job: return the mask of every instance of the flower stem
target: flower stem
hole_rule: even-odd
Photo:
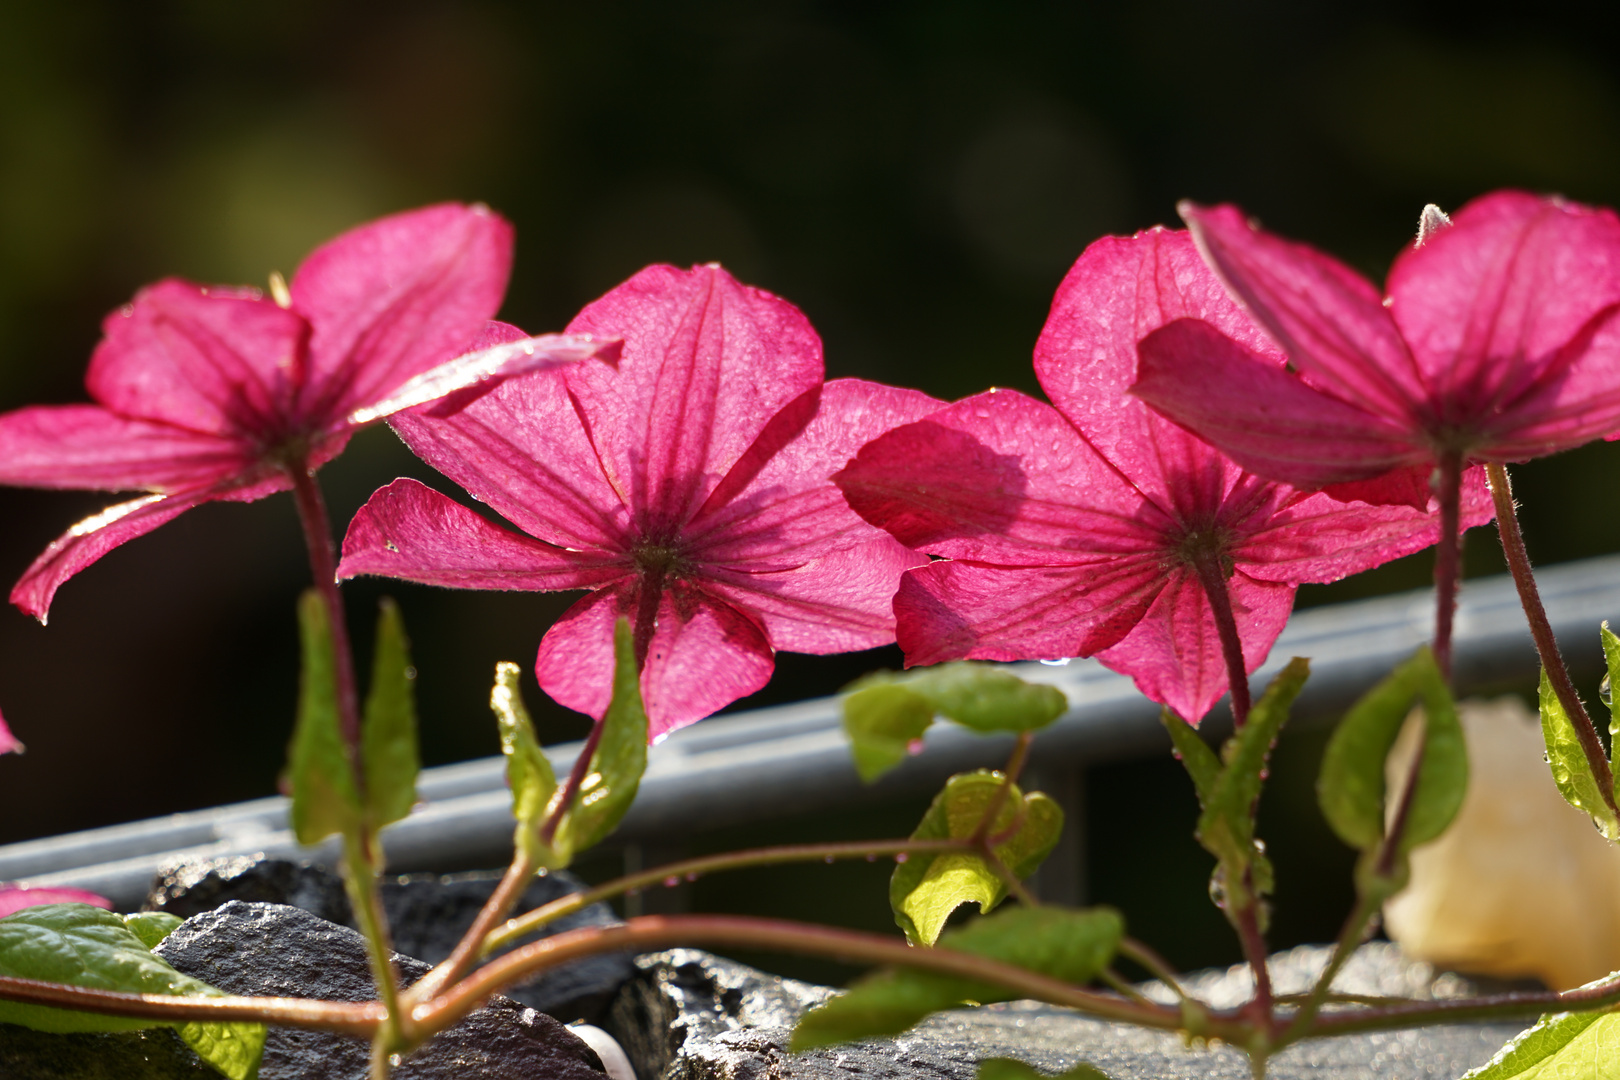
[[[1129,937],[1121,938],[1118,950],[1119,955],[1137,965],[1168,988],[1182,1001],[1189,1001],[1189,996],[1181,985],[1179,977],[1172,966],[1155,950],[1143,943]]]
[[[1033,732],[1020,732],[1003,773],[1002,782],[992,795],[971,838],[974,843],[984,844],[999,814],[1011,795],[1011,790],[1027,761],[1029,749],[1033,738]]]
[[[477,962],[485,940],[500,921],[505,918],[522,895],[538,869],[533,860],[520,852],[514,854],[514,858],[494,891],[478,913],[473,923],[458,942],[451,955],[413,985],[402,997],[408,1007],[437,995],[444,987],[460,979]]]
[[[606,714],[596,720],[571,768],[570,773],[554,804],[552,811],[541,827],[539,834],[541,841],[548,846],[552,844],[563,817],[572,804],[589,773],[590,765],[605,730]]]
[[[386,918],[376,884],[376,872],[382,861],[375,832],[369,829],[360,834],[344,834],[343,877],[356,921],[367,945],[368,957],[380,999],[387,1012],[377,1038],[391,1044],[397,1034],[403,1034],[400,1022],[404,1016],[399,1007],[398,977],[392,962],[392,950]]]
[[[1440,455],[1437,464],[1437,498],[1439,503],[1440,531],[1434,569],[1436,592],[1436,617],[1433,652],[1437,665],[1448,685],[1451,679],[1453,627],[1461,569],[1461,553],[1460,502],[1462,467],[1461,453],[1448,451]]]
[[[1251,707],[1251,698],[1247,671],[1240,638],[1233,613],[1225,574],[1218,554],[1212,550],[1200,549],[1194,557],[1193,562],[1213,613],[1228,673],[1231,706],[1235,726],[1241,728],[1245,722]]]
[[[1517,517],[1508,472],[1503,464],[1489,463],[1487,469],[1503,551],[1526,614],[1530,630],[1549,682],[1574,726],[1583,751],[1602,795],[1611,812],[1617,813],[1612,770],[1593,722],[1578,694],[1557,644],[1541,600]]]
[[[1244,892],[1250,901],[1229,914],[1238,934],[1242,950],[1254,976],[1256,986],[1253,1007],[1261,1019],[1269,1023],[1273,1008],[1273,996],[1267,961],[1269,949],[1259,925],[1258,902],[1251,882],[1245,882]]]
[[[335,660],[334,678],[341,729],[353,761],[358,766],[361,732],[357,688],[351,641],[348,634],[342,599],[336,576],[336,560],[329,517],[321,491],[313,473],[301,459],[287,466],[307,548],[314,586],[322,595],[328,613]],[[363,771],[355,767],[356,780],[363,790]]]

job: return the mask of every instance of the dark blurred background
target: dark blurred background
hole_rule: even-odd
[[[955,398],[996,383],[1035,391],[1029,356],[1055,284],[1090,239],[1173,220],[1176,199],[1237,200],[1275,229],[1319,244],[1379,277],[1430,200],[1448,208],[1496,186],[1518,185],[1600,203],[1620,203],[1620,74],[1614,13],[1528,5],[1154,1],[1131,3],[541,3],[282,0],[275,4],[12,0],[0,6],[0,408],[83,400],[81,377],[103,315],[160,275],[260,284],[333,233],[377,215],[439,199],[486,200],[518,225],[518,263],[504,316],[534,332],[559,329],[578,307],[650,261],[715,261],[801,305],[824,336],[830,374],[868,376]],[[0,706],[30,753],[0,760],[0,843],[270,793],[290,727],[296,675],[292,600],[308,578],[289,498],[205,507],[114,553],[62,589],[48,630],[10,609],[0,615]],[[1125,906],[1138,932],[1186,965],[1236,957],[1200,890],[1209,865],[1189,839],[1194,805],[1169,760],[1093,771],[1091,816],[1136,822],[1092,844],[1092,895]],[[438,764],[497,751],[484,701],[495,660],[530,662],[540,635],[571,597],[447,593],[394,584],[416,643],[426,759]],[[1315,734],[1288,742],[1266,813],[1283,883],[1278,943],[1332,936],[1341,917],[1347,854],[1323,830],[1309,794]],[[1540,561],[1561,561],[1620,548],[1620,510],[1601,484],[1620,462],[1615,446],[1599,445],[1519,470],[1529,544]],[[112,500],[97,494],[0,491],[0,577],[9,582],[63,528]],[[444,484],[377,428],[322,474],[340,523],[377,487],[401,473]],[[898,655],[885,651],[834,658],[781,657],[775,682],[743,707],[824,693]],[[1301,590],[1305,604],[1424,584],[1425,554],[1350,582]],[[886,918],[880,868],[865,868],[848,919],[880,926]],[[584,720],[546,702],[528,688],[547,741],[580,736]],[[1470,574],[1500,569],[1494,534],[1480,529],[1467,548]],[[349,592],[356,625],[367,622],[383,586],[362,581]],[[748,885],[698,898],[722,907],[752,899]],[[916,819],[910,810],[863,826],[892,834]]]

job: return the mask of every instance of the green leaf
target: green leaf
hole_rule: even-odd
[[[514,838],[515,847],[541,866],[552,862],[542,850],[538,833],[558,786],[551,764],[542,752],[520,692],[521,669],[517,664],[503,661],[497,664],[490,704],[496,718],[501,749],[506,759],[506,775],[513,801],[513,815],[517,822]]]
[[[30,907],[0,920],[0,975],[120,992],[182,996],[224,996],[220,990],[180,972],[152,953],[143,940],[119,915],[85,904],[58,904]],[[148,1018],[124,1018],[39,1005],[0,1001],[0,1021],[52,1033],[125,1031],[162,1026],[178,1027],[183,1039],[213,1067],[232,1080],[249,1080],[256,1075],[265,1037],[264,1025],[245,1023],[164,1022]],[[145,923],[147,931],[161,924]]]
[[[881,671],[860,680],[850,689],[857,691],[881,684],[902,685],[929,700],[935,713],[980,733],[1033,731],[1049,725],[1067,710],[1067,697],[1053,686],[1027,682],[1000,666],[981,662],[961,661],[917,669],[901,674]]]
[[[1041,907],[1009,909],[977,920],[944,936],[940,946],[995,959],[1074,984],[1089,982],[1109,963],[1123,934],[1125,925],[1118,913],[1108,908],[1077,910]],[[991,983],[908,968],[885,969],[856,982],[847,992],[804,1014],[792,1036],[791,1049],[795,1052],[864,1038],[900,1034],[933,1012],[966,1004],[1011,1000],[1018,994]]]
[[[1221,862],[1221,883],[1227,891],[1253,889],[1262,894],[1271,891],[1271,871],[1254,838],[1255,815],[1269,755],[1292,704],[1309,676],[1309,660],[1295,658],[1278,674],[1251,709],[1244,725],[1233,734],[1222,749],[1223,767],[1210,787],[1195,835],[1205,848]],[[1207,771],[1207,761],[1198,766]]]
[[[1605,837],[1611,841],[1620,840],[1620,825],[1602,797],[1601,787],[1582,748],[1575,726],[1543,669],[1539,689],[1539,707],[1542,731],[1549,765],[1558,790],[1570,805],[1589,815]]]
[[[417,800],[416,781],[420,768],[414,688],[415,670],[410,663],[409,646],[397,604],[385,597],[380,605],[371,681],[363,715],[361,747],[365,779],[365,798],[370,827],[376,829],[406,817]]]
[[[1161,712],[1161,721],[1170,735],[1176,756],[1181,760],[1192,780],[1201,807],[1207,805],[1223,768],[1221,760],[1190,724],[1165,707]]]
[[[341,731],[335,684],[335,656],[327,607],[321,594],[313,588],[303,593],[298,606],[302,648],[302,667],[298,713],[291,747],[287,782],[292,798],[290,819],[299,843],[311,846],[334,834],[355,832],[361,815],[359,794],[349,753]]]
[[[1439,836],[1454,818],[1467,789],[1468,769],[1466,748],[1451,695],[1427,646],[1362,697],[1343,718],[1326,748],[1317,786],[1319,803],[1330,826],[1348,844],[1368,852],[1383,842],[1385,817],[1385,761],[1415,699],[1423,703],[1424,739],[1419,777],[1399,849],[1404,853]]]
[[[1587,1012],[1549,1015],[1511,1041],[1488,1064],[1466,1074],[1461,1080],[1620,1080],[1620,1014]]]
[[[963,903],[978,902],[981,913],[992,911],[1008,894],[1005,882],[982,857],[965,851],[934,854],[912,854],[896,867],[890,883],[890,900],[896,921],[913,943],[933,944],[954,910]],[[1054,847],[1062,831],[1063,813],[1055,802],[1041,793],[1022,794],[1016,785],[1011,785],[988,833],[994,837],[1006,832],[1022,814],[1023,820],[1016,833],[994,848],[996,855],[1020,880],[1033,873]],[[966,839],[974,836],[1005,780],[1000,772],[982,770],[951,777],[930,806],[911,839]]]
[[[863,781],[870,783],[905,760],[914,741],[922,736],[932,724],[935,711],[933,703],[904,684],[889,682],[879,682],[850,693],[843,702],[843,727],[851,742],[851,751],[857,771]]]
[[[140,912],[121,916],[125,925],[149,950],[154,948],[176,928],[181,924],[182,920],[168,912]]]
[[[1620,735],[1620,711],[1615,708],[1612,702],[1612,694],[1615,687],[1620,687],[1620,637],[1613,634],[1606,619],[1600,626],[1600,632],[1606,664],[1607,674],[1605,694],[1609,699],[1608,706],[1611,716],[1609,730],[1611,737]]]
[[[1106,1074],[1090,1064],[1082,1063],[1060,1074],[1050,1076],[1021,1061],[1004,1058],[993,1058],[980,1061],[975,1080],[1109,1080]]]
[[[602,721],[602,733],[579,791],[558,827],[555,846],[565,860],[599,842],[612,832],[632,803],[647,762],[648,722],[640,692],[640,666],[636,659],[629,620],[621,617],[615,628],[615,668],[612,699]]]

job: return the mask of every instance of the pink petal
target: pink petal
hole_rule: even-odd
[[[252,467],[251,452],[236,441],[159,423],[123,418],[96,405],[33,406],[0,415],[0,483],[17,486],[114,490],[171,490],[175,488],[207,486]]]
[[[192,508],[210,501],[252,501],[291,486],[283,475],[277,474],[246,484],[187,491],[171,495],[149,495],[110,507],[78,523],[47,547],[17,582],[10,595],[11,603],[45,624],[54,594],[64,582],[118,546],[147,533]]]
[[[609,553],[569,551],[501,528],[467,508],[415,480],[402,478],[375,492],[350,523],[343,544],[343,556],[338,571],[340,579],[369,574],[452,588],[541,591],[594,588],[625,576],[629,571],[623,560]]]
[[[456,356],[500,307],[510,271],[513,233],[511,225],[486,207],[442,204],[386,217],[349,231],[317,248],[300,267],[290,285],[292,308],[310,322],[310,374],[299,408],[305,417],[334,418],[385,398],[408,379]]]
[[[1091,448],[1055,409],[1014,391],[997,390],[967,398],[919,422],[899,427],[869,444],[834,478],[855,512],[911,547],[947,557],[1008,564],[1084,563],[1103,553],[1134,553],[1158,549],[1169,522]]]
[[[604,469],[645,535],[672,533],[688,522],[723,476],[731,470],[771,420],[787,403],[820,385],[823,375],[821,342],[799,309],[769,293],[742,285],[717,266],[697,267],[689,271],[654,265],[582,310],[567,331],[624,339],[620,369],[584,364],[567,373]]]
[[[1334,581],[1428,547],[1438,540],[1439,520],[1437,514],[1405,505],[1372,505],[1362,502],[1345,502],[1326,493],[1295,496],[1294,500],[1270,515],[1261,527],[1243,537],[1230,553],[1242,572],[1256,579],[1293,584]]]
[[[678,582],[662,595],[642,677],[642,691],[649,718],[649,738],[655,741],[765,686],[774,667],[772,648],[757,624],[746,615],[690,583]],[[547,633],[540,644],[535,671],[547,694],[565,706],[599,718],[609,705],[614,664],[613,641],[615,621],[621,616],[635,617],[639,589],[633,582],[595,592],[574,605]]]
[[[814,560],[796,568],[771,572],[744,572],[722,567],[705,567],[703,588],[762,621],[773,648],[804,653],[826,654],[874,648],[895,640],[894,596],[905,571],[929,561],[875,529],[876,538]]]
[[[749,563],[749,570],[786,569],[848,545],[868,542],[884,534],[855,514],[831,478],[869,441],[898,425],[918,420],[943,407],[942,403],[922,393],[854,379],[829,381],[821,392],[818,409],[808,424],[744,476],[737,475],[752,463],[759,441],[716,489],[685,534],[693,554],[708,562]]]
[[[104,337],[93,355],[86,380],[92,398],[123,416],[163,422],[208,435],[276,441],[287,436],[294,401],[304,376],[302,365],[308,327],[302,318],[249,290],[207,289],[171,278],[142,290],[131,303],[108,316],[103,325]]]
[[[1315,390],[1297,376],[1247,352],[1204,322],[1187,318],[1168,324],[1141,341],[1138,380],[1129,392],[1219,448],[1252,473],[1308,489],[1377,476],[1400,466],[1430,460],[1430,450],[1407,429]]]
[[[903,578],[894,602],[898,639],[909,667],[959,659],[1020,660],[1086,656],[1112,645],[1128,634],[1149,608],[1163,583],[1163,570],[1155,557],[1144,556],[1130,559],[1105,559],[1086,564],[1061,566],[999,567],[961,561],[937,561],[910,571]]]
[[[564,548],[624,551],[628,545],[629,511],[603,475],[597,456],[560,373],[539,372],[507,380],[449,417],[435,419],[430,408],[394,415],[389,424],[419,457],[532,536]]]
[[[1306,245],[1292,243],[1258,229],[1233,205],[1205,208],[1184,201],[1179,208],[1205,258],[1251,315],[1275,337],[1299,371],[1313,384],[1376,415],[1398,421],[1410,421],[1427,393],[1413,360],[1376,288],[1348,267]]]
[[[1104,665],[1131,677],[1144,695],[1165,705],[1195,725],[1229,688],[1227,669],[1207,595],[1195,574],[1185,570],[1173,574],[1148,611],[1129,636],[1097,656]],[[1240,570],[1226,580],[1248,672],[1259,669],[1286,623],[1296,589],[1291,585],[1253,580]]]
[[[1474,200],[1455,215],[1452,224],[1399,255],[1388,282],[1392,313],[1433,391],[1440,424],[1487,420],[1562,362],[1572,360],[1562,351],[1597,316],[1620,302],[1620,221],[1612,211],[1514,191],[1502,191]]]
[[[1285,357],[1228,295],[1224,286],[1205,265],[1187,232],[1155,228],[1129,238],[1105,237],[1088,247],[1060,285],[1035,351],[1035,369],[1048,396],[1092,444],[1168,514],[1188,521],[1211,516],[1239,473],[1237,465],[1200,440],[1125,394],[1137,377],[1137,342],[1163,324],[1182,317],[1201,319],[1280,367]]]
[[[1474,456],[1498,461],[1520,461],[1559,452],[1601,437],[1613,439],[1620,434],[1620,314],[1610,309],[1579,332],[1563,350],[1571,356],[1566,364],[1561,356],[1524,394],[1481,422],[1482,443],[1472,449]]]
[[[17,886],[0,886],[0,919],[27,908],[42,905],[64,903],[82,903],[110,910],[114,907],[111,901],[96,894],[80,889],[64,887],[48,888],[32,888]]]
[[[13,753],[23,754],[25,748],[21,741],[14,736],[5,722],[3,715],[0,715],[0,754]]]

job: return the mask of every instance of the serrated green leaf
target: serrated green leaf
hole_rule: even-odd
[[[972,661],[962,661],[915,669],[905,673],[879,672],[857,681],[850,690],[857,691],[881,684],[902,685],[929,700],[936,714],[981,733],[1034,731],[1050,724],[1063,714],[1068,706],[1066,696],[1055,687],[1026,681],[997,665]]]
[[[221,990],[181,973],[155,955],[120,915],[86,904],[57,904],[30,907],[0,920],[0,975],[118,992],[183,996],[224,996]],[[167,1023],[147,1018],[126,1018],[23,1003],[0,1001],[0,1021],[52,1033],[125,1031],[162,1026],[173,1026],[202,1058],[231,1080],[250,1080],[256,1075],[265,1037],[264,1025],[245,1023]],[[148,930],[160,924],[146,923]]]
[[[1074,984],[1089,982],[1111,961],[1124,931],[1123,919],[1109,907],[1081,910],[1042,907],[1008,909],[975,921],[942,937],[941,946],[1003,961]],[[791,1048],[794,1052],[871,1037],[900,1034],[933,1012],[964,1004],[1011,1000],[1017,993],[986,982],[906,968],[885,969],[858,981],[845,993],[804,1014],[793,1034]]]
[[[956,907],[975,901],[983,914],[992,910],[1007,896],[1007,885],[984,859],[967,851],[936,854],[913,854],[897,866],[890,882],[890,900],[896,921],[913,943],[933,944]],[[1012,784],[989,832],[994,837],[1008,830],[1022,813],[1023,821],[1015,834],[994,848],[997,857],[1021,880],[1034,872],[1056,844],[1064,822],[1061,808],[1043,793],[1024,794]],[[967,839],[975,834],[1003,784],[1002,773],[983,770],[951,777],[930,806],[911,839]]]
[[[557,829],[555,848],[565,860],[599,842],[612,832],[633,802],[646,765],[649,726],[640,691],[640,666],[636,659],[629,619],[620,617],[615,627],[615,667],[612,698],[602,721],[602,732],[586,775],[575,798]]]
[[[1403,853],[1440,835],[1454,818],[1466,791],[1468,775],[1466,747],[1451,695],[1429,649],[1425,646],[1354,704],[1334,732],[1325,751],[1317,786],[1320,807],[1333,830],[1348,844],[1367,852],[1383,842],[1385,815],[1385,761],[1415,699],[1423,703],[1424,742],[1418,782],[1400,846]]]
[[[140,912],[121,916],[126,926],[149,950],[154,948],[176,928],[181,924],[182,920],[168,912]]]
[[[1161,712],[1161,722],[1171,737],[1175,753],[1182,762],[1192,780],[1201,807],[1207,805],[1223,768],[1222,762],[1214,750],[1201,738],[1190,724],[1165,707]]]
[[[980,1060],[975,1080],[1109,1080],[1106,1074],[1090,1064],[1082,1063],[1062,1073],[1054,1075],[1045,1074],[1020,1060],[1001,1058]]]
[[[291,794],[290,820],[299,843],[311,846],[334,834],[350,833],[358,828],[361,814],[360,798],[348,749],[342,736],[335,684],[335,655],[326,603],[319,591],[310,588],[301,597],[298,606],[302,651],[302,665],[298,711],[289,758],[287,784]]]
[[[490,704],[496,719],[501,750],[506,759],[506,777],[512,796],[512,812],[517,823],[514,834],[514,845],[538,865],[550,865],[552,861],[542,849],[538,833],[558,786],[551,764],[542,751],[521,694],[521,670],[518,664],[504,661],[497,664]]]
[[[406,817],[417,800],[416,782],[420,767],[414,687],[415,672],[410,660],[409,645],[397,604],[387,597],[380,604],[371,680],[363,713],[362,736],[362,757],[365,779],[365,804],[373,830]]]
[[[933,723],[935,707],[929,699],[901,683],[879,682],[847,694],[843,704],[843,727],[850,740],[852,757],[861,779],[869,783],[904,761],[913,742],[921,737]]]
[[[1487,1064],[1466,1074],[1461,1080],[1620,1080],[1620,1014],[1588,1012],[1555,1014],[1542,1017],[1538,1023],[1512,1040]]]

